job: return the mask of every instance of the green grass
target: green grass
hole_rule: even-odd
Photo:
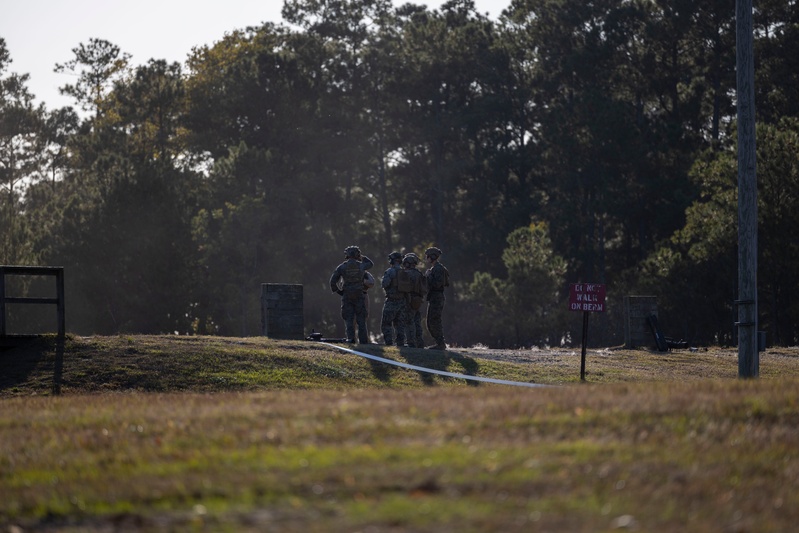
[[[799,518],[799,383],[794,350],[761,353],[761,379],[736,380],[737,360],[727,351],[665,355],[619,351],[590,353],[588,383],[579,383],[579,355],[544,356],[536,363],[514,364],[477,359],[464,349],[443,354],[368,347],[369,352],[416,364],[498,378],[564,384],[557,387],[533,389],[465,382],[382,365],[317,344],[273,340],[134,336],[70,338],[60,355],[52,337],[18,350],[0,352],[0,529],[79,531],[536,531],[607,531],[623,528],[645,531],[791,531]]]

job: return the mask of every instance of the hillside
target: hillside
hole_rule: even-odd
[[[264,338],[243,338],[122,335],[103,337],[68,336],[61,349],[53,336],[43,337],[20,347],[0,352],[0,396],[95,393],[131,391],[152,392],[194,392],[251,391],[277,389],[332,389],[476,385],[472,382],[399,368],[346,353],[326,344],[307,341],[281,341]],[[479,348],[453,348],[445,352],[371,345],[353,345],[356,350],[413,365],[443,371],[515,381],[546,384],[563,384],[580,382],[580,350],[494,350]],[[596,383],[737,378],[737,353],[735,349],[686,350],[660,353],[643,350],[589,350],[586,359],[586,381]],[[761,353],[761,378],[799,375],[799,348],[784,348]]]

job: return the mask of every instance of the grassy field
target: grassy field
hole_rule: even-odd
[[[771,349],[761,355],[759,380],[737,380],[737,352],[719,349],[661,354],[645,351],[589,350],[586,383],[579,382],[580,351],[497,352],[459,348],[445,353],[369,346],[362,351],[407,363],[459,373],[555,386],[528,388],[478,383],[393,367],[310,342],[175,336],[70,337],[62,347],[50,337],[0,355],[0,531],[432,531],[792,531],[799,519],[799,349]]]

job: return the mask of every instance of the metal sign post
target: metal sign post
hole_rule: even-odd
[[[581,381],[585,381],[585,368],[589,315],[590,312],[605,312],[606,287],[604,284],[582,283],[570,285],[569,309],[572,311],[583,311],[583,317],[582,342],[581,359]]]

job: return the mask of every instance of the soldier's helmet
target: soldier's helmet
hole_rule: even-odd
[[[404,256],[403,261],[403,266],[409,266],[414,267],[419,263],[419,259],[417,255],[414,253],[409,253]]]
[[[345,257],[348,258],[358,258],[361,254],[361,252],[358,246],[353,245],[348,247],[345,250]]]
[[[439,258],[442,254],[442,252],[439,248],[435,247],[429,247],[425,252],[425,257],[430,257],[434,259],[435,259]]]
[[[389,264],[393,264],[395,261],[403,259],[402,253],[395,251],[388,256],[388,260]]]

